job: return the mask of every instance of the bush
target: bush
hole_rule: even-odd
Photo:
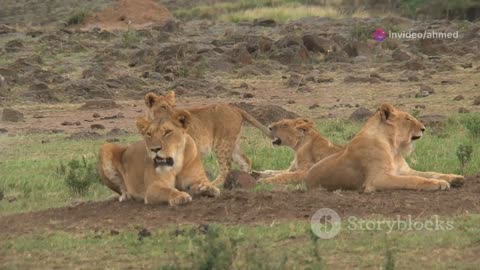
[[[137,44],[140,43],[140,38],[136,30],[132,28],[130,28],[122,34],[122,42],[125,47],[132,47]]]
[[[76,25],[83,23],[88,15],[88,12],[86,11],[76,11],[78,12],[74,12],[71,16],[67,18],[67,26]]]
[[[456,152],[457,157],[460,162],[460,163],[462,174],[465,174],[465,169],[469,162],[470,162],[473,150],[473,149],[472,145],[459,145]]]
[[[62,162],[57,169],[57,174],[63,179],[65,184],[69,190],[73,193],[77,195],[85,195],[89,190],[93,183],[97,182],[99,180],[99,176],[96,167],[96,162],[89,162],[83,156],[81,160],[74,159],[65,164]]]
[[[465,127],[467,128],[472,136],[477,138],[480,137],[480,115],[476,114],[473,114],[466,117],[463,122]]]

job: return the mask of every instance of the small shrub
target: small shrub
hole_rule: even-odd
[[[459,145],[456,152],[457,157],[460,163],[462,174],[465,174],[465,169],[469,162],[470,162],[472,155],[473,149],[472,145]]]
[[[467,116],[464,120],[463,122],[465,127],[467,128],[472,136],[476,138],[480,137],[480,115],[476,114],[472,114],[474,115]]]
[[[57,169],[57,174],[63,179],[65,184],[69,190],[73,193],[77,195],[85,195],[89,190],[93,183],[95,183],[99,178],[96,168],[95,162],[88,162],[83,156],[81,160],[74,159],[65,164],[62,162]]]
[[[140,38],[136,30],[132,28],[130,28],[122,34],[122,42],[125,47],[132,47],[137,44],[140,43]]]
[[[384,269],[387,270],[394,270],[395,268],[395,260],[393,254],[389,246],[388,241],[385,235],[385,250]]]
[[[74,12],[71,16],[67,18],[67,24],[68,26],[82,24],[85,20],[88,15],[88,12],[86,11],[76,11],[78,12]]]

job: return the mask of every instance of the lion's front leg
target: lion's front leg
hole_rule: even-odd
[[[410,175],[422,177],[427,178],[443,180],[447,181],[453,187],[458,187],[463,185],[465,180],[464,176],[460,175],[452,174],[445,174],[434,172],[423,172],[410,169],[409,174]]]
[[[159,183],[153,183],[148,186],[146,191],[144,200],[146,204],[152,204],[167,203],[172,206],[181,205],[186,204],[192,201],[191,197],[188,193],[180,191],[174,188],[167,187]]]
[[[285,172],[281,174],[276,175],[272,177],[263,178],[258,180],[258,183],[263,183],[284,184],[295,184],[304,181],[306,175],[306,171],[304,170],[299,170],[301,171],[291,172]]]

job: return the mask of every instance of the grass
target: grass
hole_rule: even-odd
[[[308,17],[321,17],[339,19],[347,17],[361,18],[365,18],[369,16],[367,12],[358,10],[351,14],[343,12],[337,8],[330,6],[323,7],[321,6],[309,6],[294,4],[289,4],[276,7],[263,7],[241,11],[223,15],[220,17],[222,20],[235,22],[246,21],[252,21],[259,18],[265,18],[272,19],[278,22],[283,22]]]
[[[454,229],[447,231],[393,231],[389,233],[381,230],[350,230],[348,222],[343,221],[341,232],[331,240],[318,239],[310,232],[310,224],[306,222],[291,222],[268,225],[173,225],[151,230],[151,236],[143,238],[138,237],[138,228],[125,229],[117,234],[106,231],[75,233],[55,232],[22,236],[14,239],[5,239],[0,242],[0,254],[9,259],[0,261],[0,269],[49,269],[53,268],[68,269],[81,267],[85,269],[126,269],[130,268],[155,269],[329,269],[333,268],[348,269],[356,268],[393,269],[452,269],[474,269],[480,262],[477,255],[480,238],[480,229],[477,225],[480,220],[480,216],[472,215],[467,217],[458,217],[450,220],[454,225]]]
[[[175,10],[173,14],[177,17],[188,20],[195,19],[217,19],[236,22],[244,20],[253,20],[257,18],[267,18],[282,22],[307,17],[316,16],[332,18],[355,17],[359,17],[363,18],[369,16],[366,12],[359,10],[350,14],[343,12],[334,6],[320,6],[314,4],[320,4],[322,1],[308,0],[261,0],[257,1],[251,0],[240,0],[242,1],[224,2],[219,2],[207,5],[199,5],[189,8]]]

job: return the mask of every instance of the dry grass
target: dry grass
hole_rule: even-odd
[[[366,18],[370,15],[364,10],[358,10],[351,14],[347,14],[339,9],[332,6],[312,6],[304,5],[290,4],[274,7],[263,7],[245,10],[223,15],[221,18],[223,20],[236,22],[245,20],[250,21],[259,18],[266,18],[273,19],[279,22],[283,22],[308,17],[322,17],[338,19],[349,17],[360,18]]]

